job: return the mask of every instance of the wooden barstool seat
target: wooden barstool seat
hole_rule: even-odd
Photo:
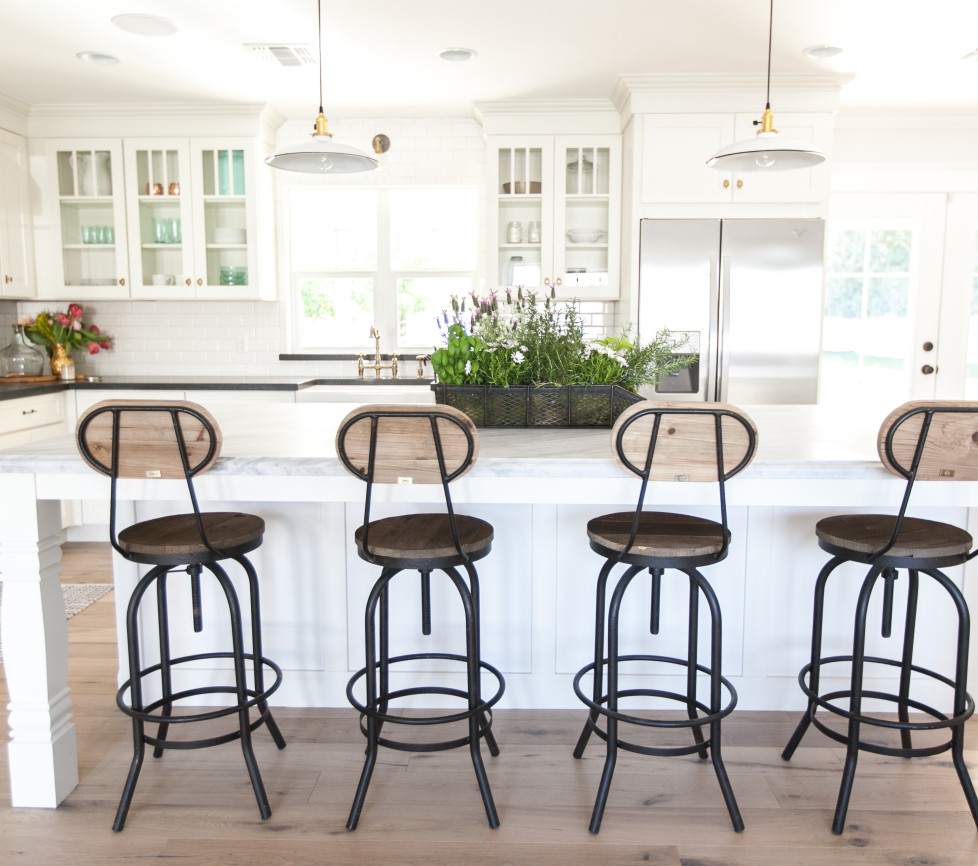
[[[725,559],[729,543],[724,482],[748,466],[756,447],[756,430],[751,420],[735,407],[720,403],[676,404],[645,402],[630,406],[617,420],[612,431],[613,454],[624,468],[643,479],[635,511],[610,513],[590,520],[586,528],[591,548],[605,559],[597,580],[593,661],[577,672],[573,682],[575,693],[590,710],[573,755],[581,759],[592,732],[607,743],[606,759],[589,826],[591,833],[599,832],[619,749],[649,755],[686,755],[696,753],[711,760],[735,831],[745,827],[721,757],[721,722],[736,706],[736,691],[721,672],[722,629],[720,609],[715,593],[699,568]],[[618,622],[623,601],[634,578],[646,569],[651,576],[650,634],[658,634],[663,577],[668,568],[685,573],[688,583],[687,656],[619,654]],[[691,515],[644,511],[644,501],[650,481],[713,481],[718,484],[721,522]],[[637,662],[663,672],[685,671],[685,691],[643,687],[620,688],[620,671]],[[688,728],[693,736],[690,745],[650,746],[632,742],[619,735],[619,724],[672,730]],[[619,700],[675,701],[686,709],[686,720],[622,711]],[[699,598],[709,606],[711,623],[710,658],[707,666],[698,662]],[[709,700],[697,697],[697,682],[701,677],[709,680]],[[619,563],[627,566],[610,590],[609,578]],[[592,676],[591,694],[586,694],[581,683],[586,674]]]
[[[166,749],[197,749],[239,740],[262,819],[272,813],[251,743],[251,731],[265,724],[279,749],[286,745],[269,708],[267,699],[282,683],[282,670],[262,653],[258,578],[245,554],[261,546],[265,525],[259,516],[237,512],[200,512],[192,479],[210,468],[220,455],[221,436],[216,420],[202,407],[192,402],[105,401],[90,408],[79,421],[76,432],[80,453],[93,469],[111,478],[110,543],[124,559],[151,567],[139,580],[129,600],[126,619],[129,676],[117,693],[117,706],[133,720],[133,758],[112,829],[123,830],[148,744],[158,759]],[[201,577],[204,570],[215,579],[227,603],[231,648],[227,651],[196,653],[175,657],[171,650],[168,596],[172,584],[189,578],[194,632],[203,631]],[[119,478],[184,480],[193,511],[140,521],[116,533],[117,485]],[[210,660],[230,661],[234,680],[175,690],[172,682],[177,668]],[[150,665],[143,660],[141,602],[154,585],[160,660]],[[250,653],[244,643],[241,608],[235,588],[221,562],[236,561],[247,580],[251,639]],[[209,735],[197,739],[171,738],[171,725],[185,731],[194,723],[207,723]],[[214,734],[211,722],[227,717],[236,717],[236,725],[229,731]],[[205,696],[218,696],[224,706],[197,707]],[[143,696],[152,690],[161,695],[153,700]],[[156,725],[155,735],[147,731],[148,724]],[[270,672],[273,681],[266,687],[265,678]]]
[[[367,740],[366,757],[346,828],[356,829],[381,745],[401,751],[441,751],[468,745],[490,828],[500,824],[481,755],[480,742],[484,738],[492,756],[500,754],[492,730],[491,708],[501,698],[505,685],[502,673],[481,658],[479,583],[474,563],[490,553],[494,528],[483,520],[454,512],[448,485],[469,470],[477,457],[478,437],[474,423],[463,412],[448,406],[426,407],[379,405],[354,410],[341,424],[336,439],[337,452],[346,469],[367,484],[363,523],[354,533],[359,558],[382,568],[368,598],[365,617],[365,665],[348,681],[347,698],[361,716],[361,728]],[[388,590],[391,580],[403,570],[420,573],[422,635],[432,634],[430,596],[432,571],[442,571],[457,592],[464,613],[466,641],[464,653],[432,652],[390,655]],[[417,513],[371,520],[370,508],[374,484],[441,484],[445,503],[444,513]],[[465,688],[428,684],[392,689],[389,675],[399,665],[435,662],[465,666]],[[380,733],[396,725],[433,726],[465,722],[467,735],[437,742],[401,741]],[[392,709],[390,703],[419,696],[454,699],[464,702],[461,710],[448,709],[419,715]],[[481,680],[483,673],[495,679],[496,691],[488,697],[483,694]],[[363,700],[356,695],[361,682],[366,694]]]
[[[882,422],[876,446],[884,467],[907,482],[897,515],[863,514],[830,516],[816,523],[817,544],[832,556],[818,575],[815,586],[810,660],[799,673],[799,682],[809,704],[781,756],[789,761],[810,725],[846,747],[846,757],[832,825],[833,833],[843,833],[859,751],[906,758],[930,756],[950,751],[968,806],[978,827],[978,800],[963,757],[964,724],[974,713],[975,703],[966,690],[971,617],[962,591],[940,569],[964,564],[977,555],[970,533],[953,525],[905,515],[915,481],[949,482],[978,480],[978,405],[974,402],[917,401],[901,405]],[[956,670],[942,673],[914,663],[920,574],[948,595],[956,614]],[[851,654],[822,656],[827,581],[840,565],[851,562],[869,566],[856,603]],[[902,646],[889,656],[868,655],[865,650],[868,609],[873,591],[883,584],[881,637],[891,638],[895,590],[900,571],[906,571],[906,601]],[[899,670],[899,684],[889,691],[863,684],[866,664]],[[937,685],[953,694],[950,708],[933,706],[914,695],[918,685]],[[900,733],[900,746],[889,745],[861,733],[863,725]],[[864,699],[895,705],[897,720],[863,709]],[[825,689],[820,680],[838,670],[849,678],[848,688]],[[914,732],[941,732],[948,739],[924,745],[913,743]],[[848,720],[845,734],[824,723],[820,710]]]

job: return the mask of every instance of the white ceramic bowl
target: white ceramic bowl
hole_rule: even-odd
[[[605,233],[602,229],[569,229],[567,233],[568,240],[573,243],[593,243],[598,241]]]

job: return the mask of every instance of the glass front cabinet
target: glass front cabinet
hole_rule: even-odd
[[[58,190],[58,207],[63,283],[76,297],[91,299],[263,299],[259,269],[255,153],[250,141],[156,138],[59,145],[53,150]]]
[[[619,295],[621,148],[618,136],[519,136],[490,138],[490,206],[490,285],[501,288],[519,286],[540,294],[554,290],[557,297],[582,299],[617,299]]]

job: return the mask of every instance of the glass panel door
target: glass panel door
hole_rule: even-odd
[[[820,384],[820,403],[849,405],[887,411],[905,400],[933,398],[936,389],[938,331],[941,297],[941,273],[944,224],[944,198],[939,195],[834,196],[826,240],[825,287]]]

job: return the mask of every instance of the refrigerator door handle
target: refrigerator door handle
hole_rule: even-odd
[[[729,354],[726,348],[729,344],[730,326],[730,300],[731,256],[723,256],[721,260],[719,286],[718,311],[718,347],[717,380],[714,399],[721,402],[726,402],[728,397],[729,363]]]
[[[701,360],[706,372],[706,381],[705,392],[701,399],[708,401],[715,401],[718,382],[720,360],[722,355],[722,342],[720,312],[720,276],[718,270],[718,259],[717,255],[710,255],[709,260],[710,271],[709,322],[709,332],[707,345],[708,357]]]

